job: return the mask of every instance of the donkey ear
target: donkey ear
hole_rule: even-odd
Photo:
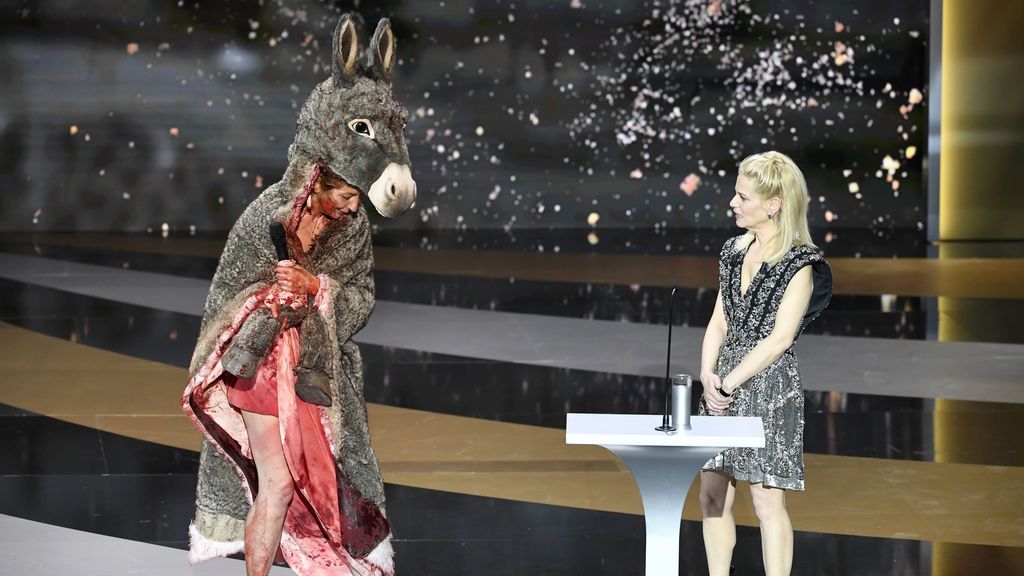
[[[372,68],[382,80],[390,82],[396,59],[396,42],[388,18],[382,18],[379,22],[370,42],[370,63]]]
[[[332,75],[335,86],[348,84],[354,75],[357,67],[359,51],[357,33],[354,20],[350,13],[342,16],[338,23],[333,37],[332,54]]]

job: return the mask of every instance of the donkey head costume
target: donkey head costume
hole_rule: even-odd
[[[378,463],[370,445],[363,388],[361,356],[351,337],[364,326],[374,306],[373,260],[369,224],[363,206],[351,217],[331,221],[306,253],[295,233],[318,180],[325,174],[340,178],[366,195],[380,215],[393,218],[414,206],[416,192],[403,133],[407,115],[392,96],[390,80],[395,61],[395,40],[387,20],[381,20],[365,53],[360,51],[353,17],[343,15],[333,37],[332,76],[316,87],[302,108],[284,177],[255,198],[232,228],[211,285],[182,406],[203,433],[195,518],[190,528],[192,562],[243,551],[244,522],[257,488],[255,467],[241,415],[228,399],[240,382],[272,381],[283,447],[297,493],[286,516],[280,551],[298,574],[393,574],[390,528],[384,516],[384,490]],[[273,272],[277,259],[267,225],[276,221],[284,225],[292,258],[320,280],[319,292],[307,301],[279,291]],[[289,305],[291,322],[268,321],[267,305],[274,299]],[[326,402],[299,402],[293,392],[312,385],[326,395]]]
[[[294,163],[301,158],[308,162],[317,162],[367,195],[377,211],[384,217],[395,217],[407,211],[415,203],[416,187],[410,173],[410,164],[404,134],[407,113],[394,99],[391,87],[391,77],[396,57],[394,36],[386,19],[382,19],[363,58],[360,62],[356,29],[350,17],[344,16],[339,23],[333,40],[332,77],[315,88],[299,115],[295,139],[289,150],[289,162]]]

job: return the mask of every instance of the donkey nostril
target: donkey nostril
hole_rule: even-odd
[[[390,188],[390,192],[392,196],[395,196],[396,194],[396,186],[393,184],[391,184]]]

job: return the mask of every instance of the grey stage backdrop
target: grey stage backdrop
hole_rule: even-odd
[[[728,206],[738,159],[769,147],[789,152],[805,169],[811,186],[811,224],[821,229],[922,230],[926,213],[922,179],[926,136],[928,0],[810,1],[461,0],[322,4],[314,1],[143,1],[49,0],[36,2],[0,2],[0,188],[3,200],[0,227],[5,230],[128,230],[186,234],[226,230],[251,198],[281,176],[299,105],[325,73],[330,35],[339,13],[355,9],[370,23],[389,15],[400,41],[396,90],[413,115],[407,134],[421,197],[414,214],[379,226],[405,229],[554,228],[671,230],[732,227]]]

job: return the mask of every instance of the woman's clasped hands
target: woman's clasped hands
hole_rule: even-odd
[[[713,372],[707,371],[701,373],[701,382],[703,386],[703,393],[706,405],[710,414],[718,416],[724,415],[729,406],[733,401],[732,397],[723,396],[721,392],[722,384],[722,378]]]

